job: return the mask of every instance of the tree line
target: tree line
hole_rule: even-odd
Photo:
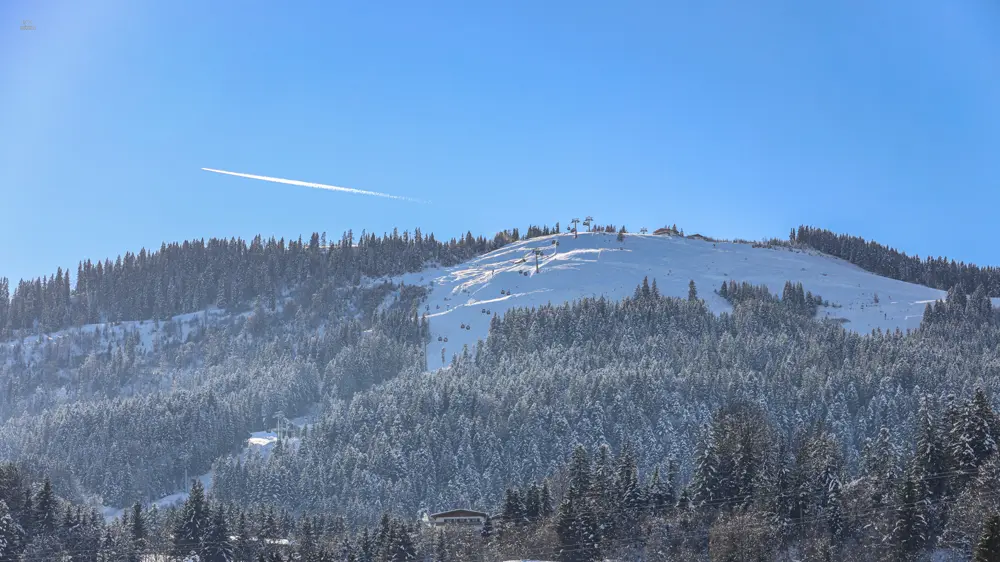
[[[803,225],[791,231],[789,237],[790,243],[805,245],[827,254],[843,259],[864,269],[882,276],[943,290],[959,286],[971,289],[982,286],[989,297],[1000,297],[1000,269],[990,266],[982,267],[941,257],[928,256],[923,259],[916,255],[910,256],[893,248],[856,236],[834,233],[828,230]]]
[[[490,239],[469,233],[443,243],[430,234],[425,236],[418,227],[413,234],[395,231],[381,236],[363,232],[357,240],[349,230],[337,241],[327,241],[326,234],[313,233],[308,241],[267,238],[194,240],[161,245],[158,251],[127,252],[113,260],[81,261],[71,282],[69,269],[58,268],[54,274],[19,282],[12,292],[8,279],[0,279],[0,339],[17,331],[50,332],[84,324],[166,318],[215,306],[223,308],[236,307],[260,299],[272,302],[285,292],[307,284],[332,282],[338,286],[357,286],[362,277],[376,278],[416,271],[429,262],[446,266],[456,264],[522,238],[517,228],[500,232]],[[539,236],[559,229],[530,226],[526,237]]]

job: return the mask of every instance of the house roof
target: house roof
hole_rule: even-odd
[[[487,517],[487,513],[464,509],[456,509],[429,515],[430,518],[451,517]]]

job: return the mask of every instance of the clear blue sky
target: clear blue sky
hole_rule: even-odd
[[[95,259],[175,240],[215,236],[306,236],[313,231],[424,229],[444,237],[559,221],[586,214],[634,229],[677,222],[686,231],[729,237],[783,236],[801,222],[870,237],[908,251],[1000,265],[997,235],[1000,177],[1000,4],[993,0],[603,2],[506,0],[502,2],[296,2],[4,0],[0,9],[0,274],[19,279]],[[419,204],[260,182],[203,172],[204,167],[339,185],[430,200]],[[19,30],[23,18],[33,20],[34,31]]]

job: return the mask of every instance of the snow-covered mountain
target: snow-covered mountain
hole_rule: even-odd
[[[772,293],[780,295],[786,281],[801,282],[805,289],[828,300],[831,306],[819,308],[818,318],[840,319],[848,329],[866,333],[872,330],[917,329],[926,303],[946,297],[943,291],[878,276],[842,260],[816,252],[783,248],[754,247],[750,244],[714,242],[678,236],[627,234],[621,243],[613,233],[580,233],[577,238],[568,233],[523,240],[453,267],[431,269],[395,278],[396,282],[429,286],[431,291],[424,308],[430,324],[432,339],[428,349],[428,369],[444,367],[467,344],[471,348],[487,335],[491,316],[515,307],[528,307],[600,296],[616,300],[631,295],[644,277],[655,280],[662,295],[687,297],[690,279],[695,281],[699,295],[714,313],[732,310],[730,304],[715,292],[727,280],[768,286]],[[536,272],[536,249],[541,251]]]

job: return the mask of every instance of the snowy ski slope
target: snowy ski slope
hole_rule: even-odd
[[[713,292],[726,280],[766,285],[779,297],[786,281],[801,282],[805,289],[821,296],[832,304],[819,310],[818,317],[841,318],[846,328],[865,333],[874,330],[917,329],[926,303],[944,297],[946,292],[886,278],[861,269],[845,261],[819,253],[779,248],[753,248],[750,244],[718,243],[675,236],[629,234],[619,243],[615,234],[581,233],[576,239],[569,233],[523,240],[454,267],[429,269],[395,278],[408,284],[432,286],[425,310],[433,336],[428,349],[428,368],[434,370],[448,364],[452,356],[486,338],[491,316],[515,307],[530,307],[600,296],[618,300],[632,294],[645,275],[655,280],[662,295],[687,297],[689,280],[694,279],[700,296],[714,313],[732,310],[729,303]],[[535,249],[542,250],[537,274],[535,268]],[[445,362],[441,358],[442,347],[445,351]],[[877,293],[880,303],[873,303]]]

